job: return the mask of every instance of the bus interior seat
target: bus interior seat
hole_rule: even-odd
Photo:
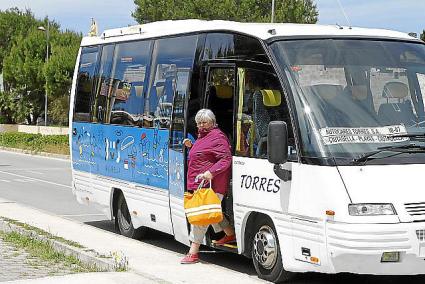
[[[369,111],[374,111],[372,96],[368,94],[367,86],[365,85],[354,85],[352,86],[347,86],[345,87],[343,92],[350,100],[354,102],[361,107]]]
[[[316,100],[324,115],[324,117],[327,126],[336,127],[341,127],[349,125],[349,119],[346,113],[344,113],[344,106],[343,86],[335,84],[318,84],[309,86],[309,89]]]
[[[380,105],[378,112],[378,117],[381,123],[385,125],[398,124],[403,123],[406,125],[411,125],[415,124],[417,120],[413,110],[411,102],[408,98],[408,89],[407,85],[401,82],[387,82],[384,87],[382,97],[386,99],[387,102]],[[390,100],[395,100],[391,103]]]
[[[264,157],[267,153],[267,140],[268,128],[269,122],[274,121],[279,121],[284,120],[283,111],[280,107],[281,103],[281,95],[280,91],[276,90],[262,90],[256,91],[253,95],[253,121],[256,127],[256,133],[255,131],[257,145],[256,154],[257,157]]]
[[[233,87],[228,85],[210,85],[209,88],[209,102],[208,106],[214,113],[216,117],[217,123],[219,127],[228,137],[232,142],[233,126]]]
[[[352,126],[360,127],[373,126],[378,126],[379,124],[377,114],[374,106],[372,94],[371,94],[366,85],[355,85],[351,86],[346,86],[343,92],[344,96],[344,100],[346,100],[346,105],[351,107],[351,110],[347,111],[346,113],[349,117]]]

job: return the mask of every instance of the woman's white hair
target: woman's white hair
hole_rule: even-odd
[[[216,118],[213,112],[209,109],[200,109],[197,113],[195,117],[195,122],[198,123],[206,121],[208,121],[212,122],[213,126],[216,126]]]

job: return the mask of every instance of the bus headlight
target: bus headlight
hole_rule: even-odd
[[[396,215],[396,212],[392,204],[349,204],[348,208],[349,214],[349,215],[354,216],[367,216],[386,215]]]

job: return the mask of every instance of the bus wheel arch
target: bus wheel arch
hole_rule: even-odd
[[[241,247],[241,253],[245,256],[249,258],[253,257],[252,256],[251,254],[252,252],[252,247],[251,243],[254,236],[254,232],[253,228],[257,217],[260,213],[254,211],[250,211],[245,217],[242,226],[241,238],[242,242],[240,245]]]
[[[280,247],[277,231],[271,218],[265,214],[256,212],[252,212],[248,217],[246,224],[247,231],[244,238],[244,255],[249,255],[252,259],[254,266],[259,278],[275,283],[281,283],[291,279],[296,275],[294,273],[286,271],[282,263],[282,253]]]
[[[145,227],[134,228],[131,215],[127,205],[126,199],[122,190],[115,188],[113,194],[112,206],[113,214],[115,221],[115,227],[118,232],[122,235],[131,238],[136,239],[140,239],[144,237],[147,232],[147,228]]]
[[[123,193],[120,189],[116,188],[112,188],[111,199],[111,213],[112,219],[115,219],[117,217],[117,213],[118,205],[117,203],[119,195],[123,194]]]

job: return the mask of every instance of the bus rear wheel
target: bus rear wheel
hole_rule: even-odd
[[[147,228],[142,227],[135,229],[133,225],[126,201],[124,195],[120,194],[118,198],[117,204],[117,208],[115,222],[116,227],[119,231],[121,235],[131,238],[136,239],[140,239],[146,235]]]
[[[293,278],[294,274],[285,270],[282,264],[282,258],[277,233],[272,221],[268,218],[256,222],[255,229],[255,234],[252,241],[252,257],[254,266],[259,278],[275,283],[280,283],[285,282]]]

